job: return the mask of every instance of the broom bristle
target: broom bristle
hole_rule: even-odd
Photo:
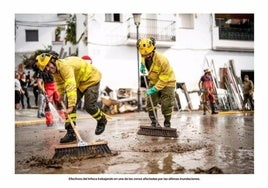
[[[53,159],[56,159],[66,157],[74,157],[93,156],[108,154],[111,154],[111,151],[107,144],[107,142],[101,141],[102,142],[87,143],[87,145],[83,146],[79,146],[76,144],[62,145],[55,148],[55,153],[53,157]]]
[[[177,138],[178,136],[177,131],[178,130],[174,128],[160,127],[143,126],[140,126],[140,128],[137,133],[137,134],[141,135],[150,136],[167,137],[172,137]]]

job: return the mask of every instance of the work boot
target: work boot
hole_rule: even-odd
[[[76,136],[74,132],[74,131],[69,129],[68,131],[67,129],[67,132],[64,137],[60,139],[60,143],[67,143],[71,142],[76,141]]]
[[[103,116],[98,122],[97,120],[97,125],[95,130],[95,134],[98,135],[102,134],[104,132],[106,124],[107,124],[107,120],[105,116]]]
[[[164,127],[170,128],[171,126],[171,121],[170,123],[171,117],[172,116],[165,116],[164,125]]]
[[[215,104],[214,102],[211,106],[212,114],[218,114],[218,112],[216,110]]]
[[[164,123],[164,127],[169,128],[171,127],[171,124],[169,120],[165,120]]]
[[[60,139],[60,143],[67,143],[71,142],[76,141],[76,136],[70,122],[65,122],[65,128],[67,131],[67,132],[64,137]],[[74,122],[73,122],[75,126],[76,124],[75,120]]]

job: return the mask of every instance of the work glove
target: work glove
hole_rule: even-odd
[[[158,91],[156,87],[154,86],[146,90],[146,95],[149,96],[156,93]]]
[[[140,71],[142,74],[146,74],[146,68],[143,63],[141,63],[140,70]]]

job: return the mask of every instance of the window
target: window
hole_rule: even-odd
[[[38,30],[26,30],[26,42],[38,41]]]
[[[193,14],[180,14],[180,28],[185,29],[194,29],[194,18]]]
[[[108,22],[120,22],[121,21],[120,17],[121,18],[120,14],[105,14],[105,21]]]

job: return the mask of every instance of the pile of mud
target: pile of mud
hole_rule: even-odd
[[[63,157],[55,159],[56,158],[50,158],[42,156],[31,156],[30,158],[18,161],[17,164],[19,166],[24,166],[24,168],[38,167],[53,168],[57,169],[62,168],[65,163],[75,163],[76,161],[80,161],[89,159],[94,158],[98,158],[112,156],[118,155],[118,152],[114,152],[114,151],[109,154],[92,154],[75,157],[73,156],[69,156],[67,155]]]

